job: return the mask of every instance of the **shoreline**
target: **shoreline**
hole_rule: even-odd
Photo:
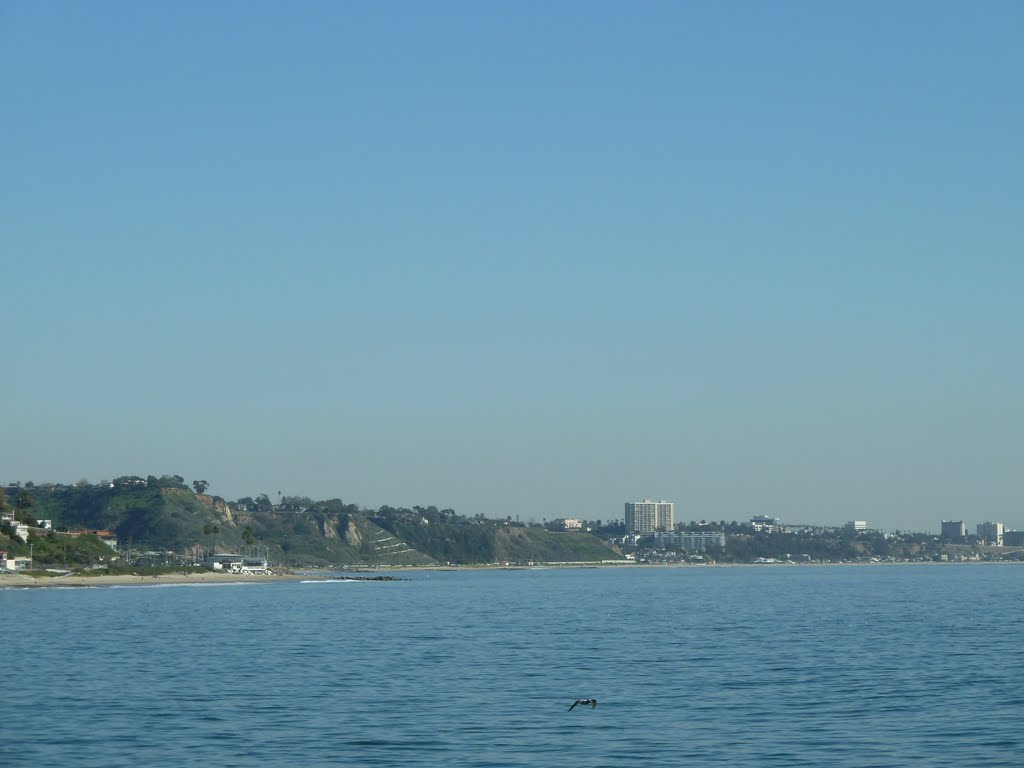
[[[206,573],[174,574],[166,574],[143,576],[129,574],[86,576],[64,575],[49,577],[37,577],[20,574],[0,574],[0,588],[79,588],[121,586],[148,586],[190,584],[211,584],[262,583],[280,581],[319,580],[314,576],[291,573],[274,573],[262,575],[247,575],[211,572]]]
[[[578,563],[557,563],[528,566],[475,565],[469,566],[389,566],[348,571],[313,569],[303,572],[287,571],[256,575],[233,574],[213,571],[200,573],[147,575],[102,575],[92,576],[58,575],[50,577],[38,577],[14,573],[0,573],[0,589],[72,588],[206,584],[250,584],[289,581],[325,581],[342,580],[347,576],[353,580],[376,581],[398,580],[398,574],[405,572],[453,571],[466,572],[485,570],[548,570],[586,568],[637,569],[722,568],[832,567],[952,566],[991,564],[1019,564],[1019,561],[916,562],[903,561],[886,563],[738,563],[692,564]]]

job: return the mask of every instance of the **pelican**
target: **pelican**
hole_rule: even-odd
[[[597,699],[578,699],[570,706],[568,711],[572,711],[576,706],[581,705],[590,705],[592,709],[596,708],[597,704]]]

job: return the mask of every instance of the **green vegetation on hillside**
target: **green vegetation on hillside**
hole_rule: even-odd
[[[181,562],[197,561],[210,551],[249,552],[292,566],[472,564],[500,562],[589,561],[619,557],[597,538],[587,534],[552,533],[538,526],[525,527],[480,516],[468,518],[434,507],[364,509],[337,499],[314,501],[306,497],[284,497],[275,506],[265,494],[232,502],[203,493],[210,483],[193,480],[191,487],[178,475],[151,477],[126,476],[98,484],[19,486],[19,518],[34,526],[38,520],[50,520],[54,530],[48,533],[33,527],[29,542],[20,542],[0,533],[0,545],[13,555],[27,554],[31,543],[37,564],[108,562],[112,550],[94,536],[62,537],[64,531],[107,530],[115,534],[125,556],[134,561],[167,562],[173,552]]]
[[[492,520],[481,517],[467,518],[456,515],[452,510],[439,511],[434,507],[415,507],[411,510],[382,507],[372,520],[398,538],[441,562],[454,564],[596,561],[621,557],[599,539],[589,534],[551,532],[539,526],[522,526],[506,521]]]

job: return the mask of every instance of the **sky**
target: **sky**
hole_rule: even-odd
[[[872,528],[937,532],[942,519],[996,520],[1024,530],[1024,7],[1018,2],[373,2],[0,2],[0,332],[6,364],[0,377],[0,481],[67,482],[177,473],[228,499],[265,493],[341,499],[367,507],[429,505],[487,517],[618,519],[628,499],[674,500],[677,520],[745,520],[756,513],[825,526],[863,518]]]

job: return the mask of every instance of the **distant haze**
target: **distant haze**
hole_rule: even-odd
[[[261,493],[341,498],[367,507],[433,505],[491,517],[616,519],[629,499],[674,500],[677,519],[743,520],[756,513],[830,525],[861,518],[877,529],[937,530],[943,518],[1023,527],[1024,345],[1024,14],[1019,3],[607,3],[165,4],[12,2],[0,6],[0,52],[5,120],[0,121],[0,250],[3,266],[0,481],[71,482],[130,474],[180,474],[229,499]]]

